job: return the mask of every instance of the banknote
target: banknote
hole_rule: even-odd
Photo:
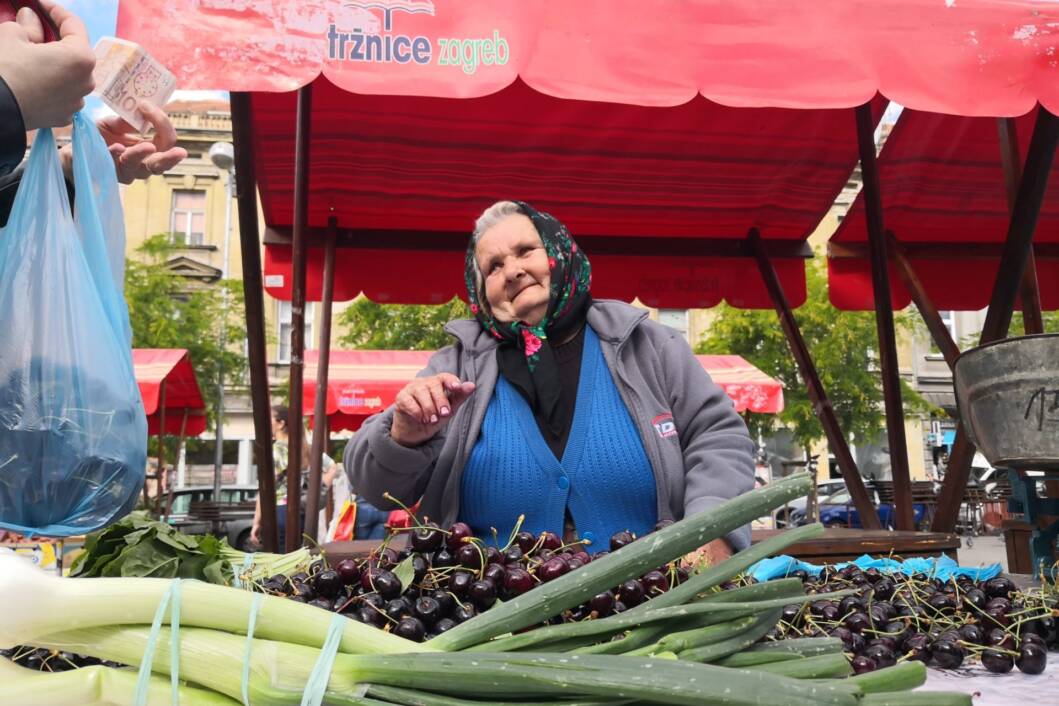
[[[103,37],[96,43],[95,50],[97,61],[94,73],[95,93],[101,100],[142,134],[150,126],[136,108],[139,100],[146,100],[163,107],[175,90],[175,76],[134,42],[112,37]]]

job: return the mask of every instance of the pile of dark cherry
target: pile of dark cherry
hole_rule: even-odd
[[[1016,667],[1027,674],[1039,674],[1046,668],[1048,648],[1059,649],[1059,610],[1055,599],[1018,591],[1010,578],[999,576],[979,583],[965,577],[943,582],[923,575],[883,574],[875,569],[862,570],[850,564],[839,570],[829,566],[817,577],[808,577],[803,570],[791,574],[803,580],[808,594],[854,589],[858,593],[836,600],[818,600],[805,605],[786,606],[780,624],[768,635],[768,639],[829,636],[842,639],[857,674],[883,668],[905,659],[917,660],[938,668],[953,669],[976,657],[989,672],[1006,673]]]
[[[330,567],[318,560],[307,572],[273,576],[259,585],[261,591],[327,609],[419,642],[442,633],[492,607],[499,600],[507,600],[580,567],[607,552],[590,555],[579,545],[566,546],[557,535],[545,532],[537,536],[527,532],[518,532],[502,550],[473,539],[468,525],[457,522],[446,530],[428,524],[409,530],[408,547],[399,551],[384,545],[364,561],[343,560]],[[669,589],[687,578],[687,569],[670,564],[604,592],[558,618],[554,622],[574,621],[621,612]],[[630,532],[619,532],[610,538],[611,551],[635,540]]]
[[[58,672],[96,665],[101,665],[111,667],[122,667],[123,665],[113,662],[68,652],[23,646],[18,646],[8,649],[0,649],[0,658],[7,658],[22,666],[39,671],[50,672]]]

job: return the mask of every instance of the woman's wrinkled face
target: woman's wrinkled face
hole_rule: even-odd
[[[523,214],[509,216],[481,234],[477,244],[475,254],[484,282],[486,300],[495,319],[504,322],[520,320],[532,325],[540,323],[547,312],[550,293],[550,270],[547,252],[531,220]]]

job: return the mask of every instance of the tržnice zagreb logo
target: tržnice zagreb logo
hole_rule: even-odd
[[[328,45],[328,58],[333,61],[430,65],[458,67],[467,75],[474,75],[481,66],[503,66],[511,59],[507,40],[494,30],[491,37],[477,38],[432,38],[422,35],[413,36],[394,31],[394,15],[399,12],[435,16],[434,3],[429,0],[354,0],[342,3],[349,11],[374,14],[381,12],[382,23],[380,28],[377,22],[345,26],[349,16],[329,24],[327,35]]]

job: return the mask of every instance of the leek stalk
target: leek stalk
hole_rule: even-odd
[[[133,696],[137,679],[137,672],[97,665],[61,672],[43,672],[22,667],[0,657],[0,682],[2,686],[4,703],[13,705],[56,706],[133,706]],[[181,703],[199,706],[238,706],[239,702],[213,691],[186,685],[179,689]],[[145,706],[172,706],[172,695],[170,680],[151,676]]]
[[[170,588],[171,580],[143,578],[101,578],[79,579],[61,578],[39,570],[23,558],[12,554],[0,554],[0,595],[14,597],[0,616],[0,648],[33,643],[37,637],[51,633],[100,626],[127,625],[150,625],[160,600]],[[186,626],[216,629],[245,635],[254,594],[247,591],[195,581],[182,581],[181,623]],[[278,640],[318,648],[334,615],[315,607],[266,594],[262,600],[254,634],[264,639]],[[339,649],[343,653],[401,653],[434,649],[353,620],[347,619]],[[76,607],[76,610],[55,610],[56,605]]]

